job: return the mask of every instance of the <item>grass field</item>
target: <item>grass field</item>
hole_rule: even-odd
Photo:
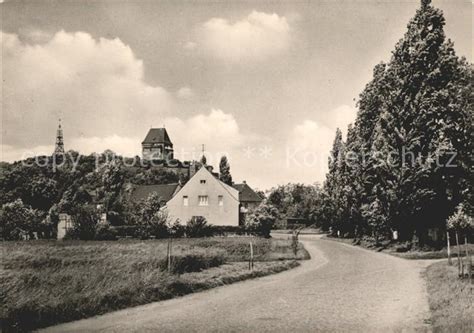
[[[2,253],[2,264],[0,272],[2,308],[0,313],[3,330],[27,330],[99,314],[118,309],[173,297],[257,276],[265,275],[293,267],[298,264],[293,260],[309,258],[308,254],[301,245],[295,258],[289,241],[281,240],[241,237],[218,237],[198,239],[174,239],[172,249],[172,274],[167,273],[167,240],[138,241],[134,240],[105,242],[61,241],[2,242],[0,246]],[[253,243],[256,263],[254,271],[248,271],[249,247],[250,239]]]
[[[467,279],[459,279],[457,275],[457,268],[455,264],[448,266],[446,261],[441,261],[429,266],[426,272],[427,287],[429,296],[429,302],[431,313],[432,326],[434,332],[466,332],[471,333],[474,329],[474,284],[470,283]]]

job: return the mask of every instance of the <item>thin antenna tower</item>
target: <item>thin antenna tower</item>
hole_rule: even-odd
[[[65,153],[63,135],[63,133],[61,125],[61,119],[59,119],[59,123],[56,135],[56,141],[55,146],[54,155],[64,155]]]

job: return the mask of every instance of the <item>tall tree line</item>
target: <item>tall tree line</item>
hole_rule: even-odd
[[[471,80],[473,68],[465,59],[456,56],[452,42],[446,38],[444,31],[445,20],[442,11],[432,6],[429,0],[422,0],[420,7],[409,23],[405,35],[396,45],[389,62],[376,65],[373,72],[373,77],[359,96],[357,117],[354,124],[349,127],[344,143],[341,131],[337,131],[330,157],[329,170],[322,192],[323,200],[320,219],[321,226],[357,237],[368,235],[378,238],[387,238],[396,230],[401,240],[411,240],[415,233],[422,241],[429,228],[445,228],[446,220],[454,211],[456,206],[462,202],[472,216],[472,152],[473,97]]]

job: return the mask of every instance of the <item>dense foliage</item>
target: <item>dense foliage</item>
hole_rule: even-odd
[[[292,218],[303,220],[308,225],[316,223],[319,215],[319,210],[321,206],[322,193],[320,188],[317,184],[313,185],[297,184],[287,184],[285,185],[281,185],[275,188],[271,189],[266,200],[267,203],[277,209],[277,224],[283,222],[283,227],[286,223],[287,219]]]
[[[135,185],[161,184],[185,182],[186,179],[170,169],[153,167],[150,162],[142,160],[138,157],[128,158],[117,156],[112,151],[106,151],[100,155],[93,154],[85,156],[73,151],[69,151],[63,156],[41,156],[11,163],[1,163],[0,182],[0,199],[2,222],[2,239],[15,239],[29,237],[54,237],[54,233],[47,229],[56,225],[58,220],[58,213],[79,214],[78,209],[84,206],[101,204],[110,221],[113,225],[125,224],[129,209],[126,198]],[[14,217],[5,218],[16,211],[21,213]],[[21,214],[33,217],[26,220]],[[25,208],[19,209],[20,205]]]
[[[392,231],[396,231],[402,240],[411,240],[415,234],[422,243],[429,228],[444,229],[446,221],[458,204],[464,203],[465,213],[472,216],[472,149],[472,66],[464,59],[456,56],[452,42],[444,36],[445,20],[441,11],[430,5],[430,1],[423,2],[408,26],[408,31],[395,47],[390,62],[374,67],[373,79],[367,84],[358,101],[358,114],[354,125],[348,129],[346,142],[342,138],[342,134],[338,129],[334,142],[329,165],[329,172],[324,186],[323,203],[320,222],[325,228],[339,231],[343,234],[359,237],[365,235],[389,239]]]
[[[219,179],[226,184],[232,186],[233,182],[232,177],[230,171],[230,166],[227,157],[225,155],[221,157],[219,165]]]

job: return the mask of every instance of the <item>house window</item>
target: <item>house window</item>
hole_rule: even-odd
[[[188,196],[183,196],[183,206],[188,206],[189,203]]]
[[[223,204],[223,197],[224,196],[220,195],[218,197],[218,204],[219,206],[223,206],[224,202]]]
[[[208,204],[208,197],[207,195],[205,196],[199,196],[198,198],[199,206],[207,206]]]
[[[206,182],[206,180],[200,180],[201,185],[202,184],[205,184]]]

